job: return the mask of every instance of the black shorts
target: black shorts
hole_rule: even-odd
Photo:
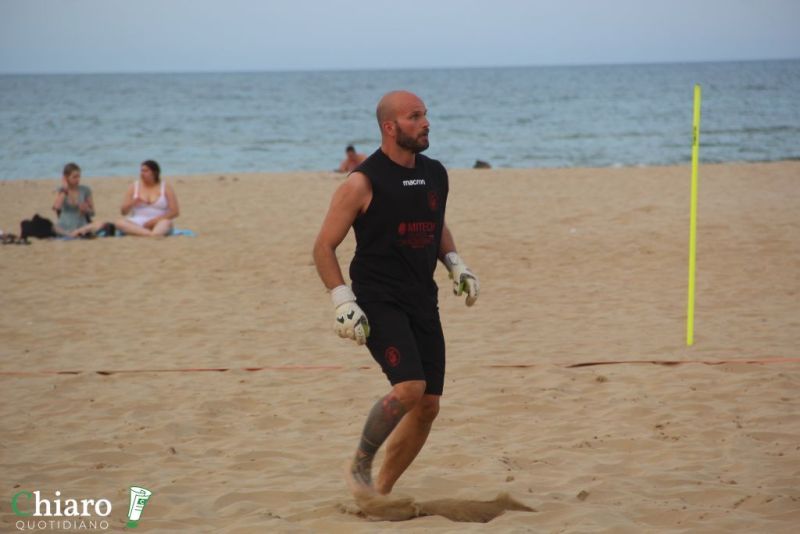
[[[366,344],[373,357],[380,365],[392,385],[409,380],[424,380],[426,384],[425,394],[441,395],[443,391],[445,368],[445,344],[438,309],[415,312],[409,312],[390,302],[366,302],[359,304],[366,314],[370,327],[370,334]]]

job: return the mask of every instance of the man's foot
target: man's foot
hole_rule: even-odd
[[[371,465],[356,458],[352,462],[345,466],[345,477],[351,492],[357,500],[365,498],[372,498],[378,495],[372,484],[371,477]]]

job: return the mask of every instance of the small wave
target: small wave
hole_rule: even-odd
[[[736,148],[740,146],[740,143],[726,142],[705,142],[701,137],[700,142],[700,146],[703,148]],[[681,148],[685,145],[680,145],[678,148]],[[686,146],[688,146],[687,142]],[[676,148],[673,146],[672,148]]]
[[[301,146],[309,142],[308,140],[302,139],[276,138],[272,139],[263,139],[257,140],[252,143],[255,145],[263,146],[278,145],[282,145]]]
[[[255,117],[251,115],[245,116],[228,116],[222,117],[222,122],[227,123],[239,123],[243,122],[254,121]]]
[[[573,101],[579,98],[577,95],[567,94],[556,96],[547,99],[552,103],[560,103]]]
[[[789,162],[800,161],[800,155],[794,156],[775,158],[766,158],[762,159],[756,158],[748,158],[745,162],[756,163],[761,163],[784,162],[784,161]]]
[[[773,89],[773,87],[761,84],[749,84],[744,87],[745,90],[754,91],[767,91]]]
[[[777,126],[765,127],[749,127],[726,129],[710,129],[703,131],[701,127],[701,137],[703,134],[707,135],[754,134],[792,133],[800,133],[800,127],[788,125],[775,125]]]
[[[544,139],[551,140],[569,140],[567,141],[580,140],[607,139],[612,138],[626,138],[633,139],[653,137],[660,137],[664,136],[664,132],[636,131],[626,131],[624,132],[606,132],[599,134],[595,133],[579,132],[557,135],[545,136]]]
[[[595,139],[601,136],[595,134],[579,132],[574,132],[576,133],[562,134],[563,135],[544,136],[544,139],[555,140],[572,140]]]

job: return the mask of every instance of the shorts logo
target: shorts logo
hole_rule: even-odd
[[[429,208],[433,211],[436,211],[439,205],[439,200],[438,195],[436,191],[429,191],[427,196]]]
[[[385,351],[385,358],[387,363],[392,367],[397,367],[400,362],[400,351],[396,347],[390,346]]]

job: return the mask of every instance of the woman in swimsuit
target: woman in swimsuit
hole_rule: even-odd
[[[116,221],[115,226],[127,235],[154,237],[169,235],[173,229],[173,219],[179,215],[178,201],[172,186],[161,180],[159,165],[154,161],[148,160],[141,163],[140,179],[130,185],[126,193],[121,209],[122,216],[127,216]]]

